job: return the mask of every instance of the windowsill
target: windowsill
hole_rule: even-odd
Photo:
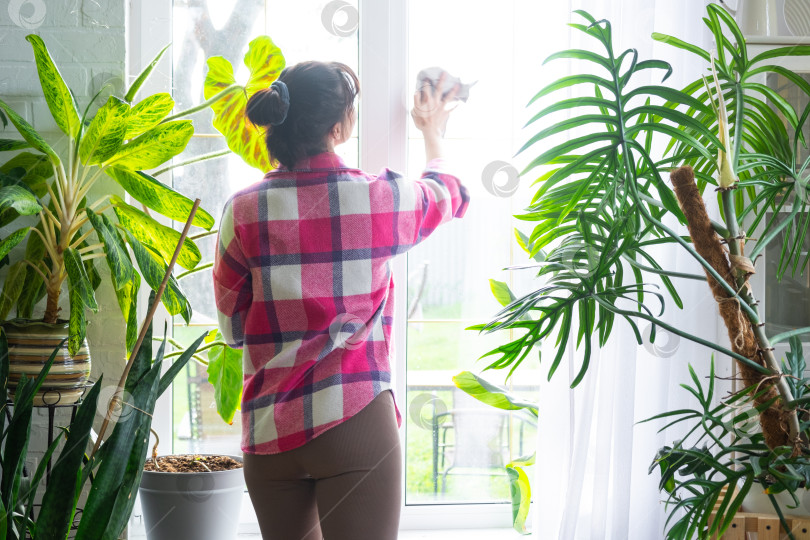
[[[473,529],[437,530],[413,530],[401,531],[398,537],[399,540],[504,540],[522,537],[517,532],[511,529]],[[244,533],[238,535],[237,539],[260,539],[262,535],[251,533]],[[129,540],[145,540],[146,537],[142,534],[135,533],[129,536]]]

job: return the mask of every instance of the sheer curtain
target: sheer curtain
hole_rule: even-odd
[[[552,380],[541,384],[538,441],[538,462],[533,483],[533,532],[535,539],[647,540],[664,537],[665,507],[658,489],[659,472],[647,473],[658,448],[678,438],[677,430],[656,433],[663,423],[636,423],[667,410],[695,405],[678,385],[689,380],[687,364],[692,364],[702,378],[708,374],[711,351],[674,336],[659,335],[655,345],[638,346],[629,325],[617,318],[608,346],[594,353],[589,373],[575,390],[569,388],[582,360],[581,351],[571,352]],[[555,16],[567,18],[574,9],[586,9],[597,19],[606,18],[612,22],[615,47],[620,51],[630,47],[638,49],[640,59],[657,58],[671,62],[675,72],[665,83],[679,88],[698,77],[703,66],[694,56],[650,39],[652,31],[667,33],[711,50],[711,38],[701,20],[705,10],[705,0],[688,0],[681,2],[642,0],[586,0],[562,2],[555,9]],[[664,319],[696,335],[726,343],[725,329],[719,327],[717,309],[706,283],[682,279],[674,281],[685,303],[682,311],[669,299]],[[654,253],[661,266],[694,273],[703,272],[680,247],[671,246]],[[660,84],[661,71],[648,70],[639,75],[643,84]],[[720,376],[729,375],[731,362],[728,358],[717,358],[717,371]],[[578,48],[587,44],[571,31],[569,47]],[[553,343],[546,344],[542,357],[553,358]],[[546,44],[550,52],[567,47],[564,43]],[[559,18],[551,24],[565,23]],[[721,387],[718,396],[727,393]]]

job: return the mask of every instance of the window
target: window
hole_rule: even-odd
[[[488,320],[499,307],[489,291],[488,280],[494,277],[518,289],[521,276],[501,269],[527,259],[512,240],[515,223],[511,216],[525,208],[529,182],[515,183],[524,163],[512,156],[526,138],[518,127],[525,122],[524,106],[539,85],[539,67],[544,50],[525,42],[537,34],[530,22],[538,20],[541,6],[527,0],[508,0],[495,6],[482,0],[434,2],[423,0],[376,2],[305,0],[284,3],[252,0],[148,0],[172,15],[166,26],[172,33],[172,79],[178,110],[201,102],[206,57],[223,55],[235,66],[237,79],[245,75],[241,60],[251,37],[266,33],[281,47],[289,66],[305,59],[336,60],[350,65],[362,79],[357,134],[339,150],[347,163],[375,173],[385,164],[417,178],[425,163],[420,133],[412,128],[408,116],[417,71],[437,64],[468,82],[477,81],[468,104],[450,120],[445,146],[474,200],[465,219],[445,226],[395,265],[399,316],[395,334],[395,379],[403,421],[403,447],[406,459],[403,527],[467,527],[480,525],[509,526],[509,487],[501,465],[534,449],[535,428],[515,415],[502,416],[453,390],[452,376],[462,370],[480,371],[486,364],[475,359],[504,340],[504,336],[479,336],[465,327]],[[239,416],[228,426],[217,415],[204,367],[194,363],[177,378],[173,389],[171,438],[174,452],[239,453]],[[217,218],[230,194],[260,179],[262,174],[233,156],[174,169],[174,188],[188,194],[203,194],[203,206]],[[196,310],[190,328],[175,320],[174,339],[185,344],[217,324],[209,272],[200,272],[180,281]],[[196,134],[189,145],[195,155],[225,150],[225,141],[211,126],[211,113],[207,110],[195,116]],[[521,367],[510,384],[516,392],[531,392],[540,381],[539,372]],[[466,437],[464,412],[473,407],[476,428],[486,421],[492,437]],[[199,239],[204,261],[212,261],[216,237],[212,235]],[[447,518],[469,507],[461,503],[499,503],[474,507],[462,521]],[[133,6],[150,25],[154,23],[149,6]],[[493,371],[487,379],[502,385],[505,373]],[[459,457],[469,449],[473,450],[466,468]],[[149,40],[162,32],[150,27]]]

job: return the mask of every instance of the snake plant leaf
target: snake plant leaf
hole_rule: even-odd
[[[120,224],[130,232],[139,242],[147,244],[157,251],[164,260],[170,260],[180,239],[180,232],[175,230],[160,223],[143,212],[129,205],[113,194],[110,199]],[[195,243],[186,237],[177,259],[177,264],[187,269],[193,269],[201,261],[201,254]]]
[[[13,413],[5,433],[8,441],[19,442],[15,444],[5,444],[2,459],[2,466],[3,474],[0,478],[0,500],[4,501],[7,508],[17,510],[18,505],[17,501],[21,497],[20,488],[25,458],[30,438],[33,410],[33,401],[35,396],[52,366],[55,358],[61,347],[61,343],[51,354],[36,378],[30,379],[23,375],[15,390]],[[8,350],[6,338],[4,332],[0,344],[0,350],[7,357]],[[14,520],[8,520],[2,524],[10,531]],[[4,361],[2,370],[7,379],[8,365]],[[13,538],[25,536],[17,534]]]
[[[169,388],[173,380],[186,365],[195,354],[200,344],[205,340],[209,333],[209,331],[204,332],[190,345],[172,362],[172,366],[165,372],[160,381],[158,393],[158,398]],[[240,382],[240,390],[241,388],[241,380]]]
[[[47,156],[40,154],[35,154],[28,152],[23,152],[13,157],[0,167],[0,172],[15,178],[17,183],[25,184],[36,196],[40,198],[44,197],[47,192],[46,181],[54,175],[54,169]],[[4,181],[1,185],[8,185]]]
[[[151,288],[156,291],[160,286],[168,266],[159,252],[153,249],[151,245],[143,242],[130,231],[126,231],[127,239],[131,246],[137,263],[144,278]],[[171,275],[161,298],[163,304],[171,315],[181,315],[186,322],[190,322],[191,316],[191,305],[174,277]]]
[[[174,107],[175,103],[170,94],[166,93],[157,93],[144,99],[134,106],[132,108],[129,115],[125,138],[130,139],[150,130],[159,124]]]
[[[246,109],[247,101],[256,91],[269,87],[271,83],[277,79],[285,65],[285,60],[279,48],[265,35],[252,40],[243,61],[250,72],[249,78],[242,91],[232,92],[211,105],[214,112],[214,127],[225,136],[229,148],[252,166],[266,173],[273,168],[273,159],[268,154],[262,130],[246,120]],[[233,67],[226,59],[220,56],[207,59],[208,72],[204,84],[204,98],[209,99],[236,83]]]
[[[63,254],[66,272],[68,277],[71,293],[75,292],[82,303],[94,311],[98,311],[98,305],[89,279],[79,253],[75,248],[67,248]]]
[[[239,408],[242,392],[242,350],[232,348],[226,345],[221,345],[209,349],[208,356],[209,363],[207,367],[208,380],[214,387],[215,392],[214,396],[218,414],[227,424],[232,424],[235,413]],[[217,331],[216,340],[222,340],[221,332]]]
[[[154,364],[139,379],[132,370],[125,385],[130,396],[123,406],[133,409],[125,421],[117,422],[110,436],[103,444],[106,448],[84,507],[81,521],[75,536],[76,540],[116,540],[128,521],[142,473],[148,447],[151,422],[158,390],[162,359],[156,358]]]
[[[89,221],[102,243],[105,255],[116,290],[120,289],[133,280],[135,271],[125,246],[110,219],[105,214],[97,214],[91,208],[86,208],[85,212]]]
[[[124,98],[128,102],[132,103],[140,88],[147,79],[167,49],[169,48],[170,44],[167,44],[145,68],[139,75],[127,91]]]
[[[64,448],[55,462],[42,501],[42,510],[36,523],[39,530],[46,531],[54,538],[61,538],[66,536],[72,524],[78,498],[75,494],[77,481],[93,423],[98,411],[98,400],[102,383],[103,375],[93,386],[84,398],[76,413],[75,419],[71,422]]]
[[[4,101],[0,100],[0,110],[4,111],[22,136],[33,148],[47,155],[53,164],[57,166],[61,163],[60,158],[47,142],[36,131],[28,122],[7,105]]]
[[[184,150],[194,132],[191,120],[179,120],[161,124],[120,147],[117,153],[106,161],[105,165],[134,170],[149,169],[157,167],[178,154]]]
[[[29,142],[11,139],[0,139],[0,151],[12,151],[27,148],[31,146]]]
[[[104,162],[116,154],[123,143],[128,124],[128,117],[130,108],[127,103],[114,96],[110,96],[108,100],[96,113],[81,141],[79,148],[79,156],[83,165],[95,165]]]
[[[2,292],[0,296],[0,320],[6,320],[12,308],[16,303],[21,293],[26,274],[26,264],[22,259],[12,264],[9,269],[3,284]]]
[[[107,170],[107,173],[135,199],[155,211],[176,221],[184,223],[188,218],[194,204],[192,200],[169,187],[143,171],[133,171],[114,167]],[[191,224],[210,230],[215,222],[214,218],[205,210],[199,207]]]
[[[33,476],[28,487],[29,491],[28,499],[25,504],[25,508],[27,512],[27,518],[31,520],[31,514],[33,510],[39,486],[46,473],[49,464],[55,451],[61,446],[63,434],[68,430],[64,430],[56,435],[53,441],[41,459]]]
[[[43,41],[39,36],[31,34],[25,37],[33,47],[40,83],[47,103],[54,120],[58,127],[73,140],[77,138],[81,125],[76,103],[70,90],[65,83],[59,71],[53,62]]]

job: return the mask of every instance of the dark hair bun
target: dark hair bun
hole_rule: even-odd
[[[283,122],[286,118],[289,107],[289,99],[284,99],[277,87],[273,86],[260,90],[253,95],[248,101],[247,106],[247,115],[249,119],[253,124],[261,126],[277,125]]]

